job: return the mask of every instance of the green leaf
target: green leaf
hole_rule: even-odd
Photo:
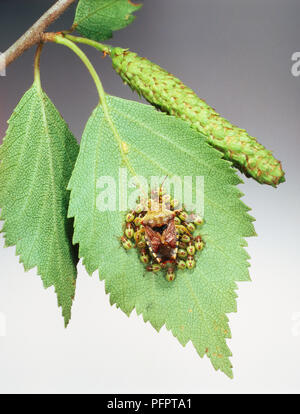
[[[135,4],[129,0],[80,0],[77,8],[73,27],[84,36],[97,41],[101,41],[106,40],[112,37],[114,31],[122,29],[131,24],[136,17],[131,14],[138,10],[143,5],[139,4]]]
[[[0,206],[2,210],[1,219],[5,221],[2,229],[4,233],[6,246],[16,245],[16,252],[26,271],[36,266],[45,287],[54,286],[66,325],[70,319],[72,302],[75,292],[77,253],[75,247],[71,244],[73,229],[72,220],[67,219],[67,210],[69,199],[69,193],[66,188],[78,153],[78,144],[62,118],[53,104],[42,90],[36,81],[22,98],[11,117],[9,121],[9,126],[0,151]]]
[[[249,209],[240,200],[241,194],[236,185],[241,182],[228,162],[221,158],[221,153],[210,147],[183,121],[156,111],[153,107],[113,97],[107,97],[108,108],[104,112],[100,105],[94,111],[85,128],[79,154],[69,185],[71,192],[69,216],[75,218],[74,242],[79,244],[79,254],[89,274],[99,268],[100,280],[105,279],[106,292],[110,294],[110,301],[129,315],[134,309],[158,331],[164,324],[183,345],[191,340],[200,356],[208,355],[214,367],[232,377],[231,364],[228,358],[231,354],[226,344],[226,338],[231,338],[226,313],[236,312],[236,281],[249,281],[247,254],[243,248],[246,244],[244,237],[254,235],[253,220],[247,213]],[[136,248],[127,252],[121,247],[119,238],[122,234],[125,213],[121,211],[98,211],[97,200],[100,191],[96,180],[103,176],[112,176],[118,184],[120,167],[127,167],[129,176],[136,174],[149,178],[153,176],[204,176],[205,223],[201,231],[206,244],[194,271],[179,271],[175,282],[167,282],[162,276],[146,272],[137,255]],[[119,192],[117,188],[117,207],[119,202]]]

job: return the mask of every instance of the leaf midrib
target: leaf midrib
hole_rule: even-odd
[[[51,145],[51,136],[49,131],[49,127],[46,114],[45,98],[47,99],[41,89],[39,89],[39,95],[42,107],[43,122],[45,130],[47,137],[46,141],[48,145],[48,154],[50,175],[52,192],[51,193],[53,202],[52,203],[52,209],[54,221],[54,226],[56,237],[57,246],[62,248],[57,248],[57,256],[59,257],[59,261],[58,266],[60,270],[59,274],[56,274],[60,282],[62,277],[64,273],[63,269],[64,269],[63,263],[64,261],[63,255],[63,251],[65,251],[65,246],[61,245],[64,241],[63,237],[59,237],[59,233],[58,226],[59,221],[56,210],[56,207],[58,207],[58,204],[56,196],[56,187],[54,179],[55,174],[54,170],[53,161],[53,157]],[[54,284],[58,283],[56,281]],[[53,235],[54,240],[54,232]]]

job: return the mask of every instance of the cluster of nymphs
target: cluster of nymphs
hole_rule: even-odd
[[[203,225],[203,219],[199,216],[193,213],[189,214],[182,208],[178,208],[179,202],[166,193],[164,189],[160,189],[151,191],[151,198],[138,198],[136,208],[127,213],[124,225],[124,234],[121,238],[121,244],[127,251],[133,247],[137,249],[139,256],[147,271],[155,273],[162,271],[168,281],[174,281],[176,274],[176,270],[193,269],[196,264],[196,253],[204,249],[204,243],[200,235],[194,235],[197,227]]]

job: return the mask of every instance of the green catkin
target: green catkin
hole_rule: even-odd
[[[216,148],[223,152],[225,159],[229,160],[246,175],[252,177],[260,183],[274,186],[285,181],[284,174],[280,162],[274,158],[271,152],[266,149],[244,130],[239,128],[220,116],[217,112],[202,100],[189,88],[174,76],[150,61],[126,49],[114,48],[110,52],[114,69],[118,72],[124,82],[141,95],[149,102],[163,111],[188,121],[191,126],[206,136],[209,143]]]

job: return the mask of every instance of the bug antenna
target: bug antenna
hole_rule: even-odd
[[[162,189],[163,186],[168,176],[169,175],[166,175],[163,180],[160,186],[159,191],[159,195],[161,193]]]

